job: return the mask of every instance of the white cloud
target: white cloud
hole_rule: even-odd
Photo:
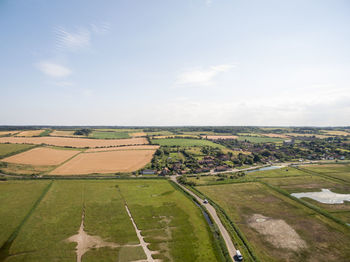
[[[47,61],[43,61],[37,64],[37,68],[42,72],[48,76],[55,78],[61,78],[69,76],[72,73],[70,69],[61,65]]]
[[[54,84],[54,85],[62,87],[71,87],[75,85],[73,82],[67,81],[57,81],[52,83]]]
[[[211,66],[210,68],[206,69],[196,69],[188,70],[178,75],[176,82],[176,84],[180,85],[201,86],[206,86],[214,84],[214,78],[221,73],[223,73],[231,71],[237,65],[227,64],[223,64],[221,65]]]
[[[58,49],[66,49],[71,50],[73,51],[81,48],[85,48],[90,46],[91,37],[91,33],[88,29],[84,28],[80,28],[74,32],[70,32],[65,29],[62,27],[58,27],[55,29],[56,45]]]
[[[211,0],[205,0],[206,6],[211,6],[213,1]]]
[[[110,23],[106,22],[102,22],[104,23],[92,23],[90,24],[91,28],[91,31],[97,34],[105,34],[109,32],[110,30]]]

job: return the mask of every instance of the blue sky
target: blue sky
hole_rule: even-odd
[[[1,0],[0,5],[0,67],[1,85],[0,124],[23,125],[29,124],[68,125],[303,125],[311,126],[350,125],[350,2],[337,0],[266,1],[240,0],[125,0],[121,1],[65,0],[56,1],[42,0]]]

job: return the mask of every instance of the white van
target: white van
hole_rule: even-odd
[[[236,250],[236,257],[238,261],[242,261],[243,259],[243,257],[239,250]]]

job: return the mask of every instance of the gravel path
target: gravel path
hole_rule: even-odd
[[[145,253],[147,258],[147,262],[155,262],[155,261],[152,257],[152,253],[148,248],[148,243],[145,242],[140,232],[141,232],[137,227],[131,214],[129,210],[127,205],[125,205],[126,210],[131,220],[136,232],[137,236],[139,239],[141,245]]]

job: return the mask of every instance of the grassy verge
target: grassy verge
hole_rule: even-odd
[[[219,230],[216,224],[212,222],[213,220],[209,213],[208,214],[199,202],[192,196],[186,191],[182,189],[179,185],[172,181],[169,181],[172,186],[176,189],[181,192],[188,198],[195,202],[197,206],[201,209],[202,213],[204,212],[208,215],[210,220],[212,224],[208,224],[208,226],[213,235],[213,239],[215,244],[215,248],[219,257],[220,261],[227,262],[231,262],[232,260],[229,255],[225,242],[221,235]]]
[[[246,238],[235,223],[231,220],[225,210],[221,207],[209,197],[205,194],[193,187],[186,187],[202,198],[208,200],[210,204],[214,207],[221,221],[230,234],[231,238],[233,241],[235,246],[238,247],[243,254],[245,258],[245,261],[254,261],[258,262],[260,261],[258,257]]]

